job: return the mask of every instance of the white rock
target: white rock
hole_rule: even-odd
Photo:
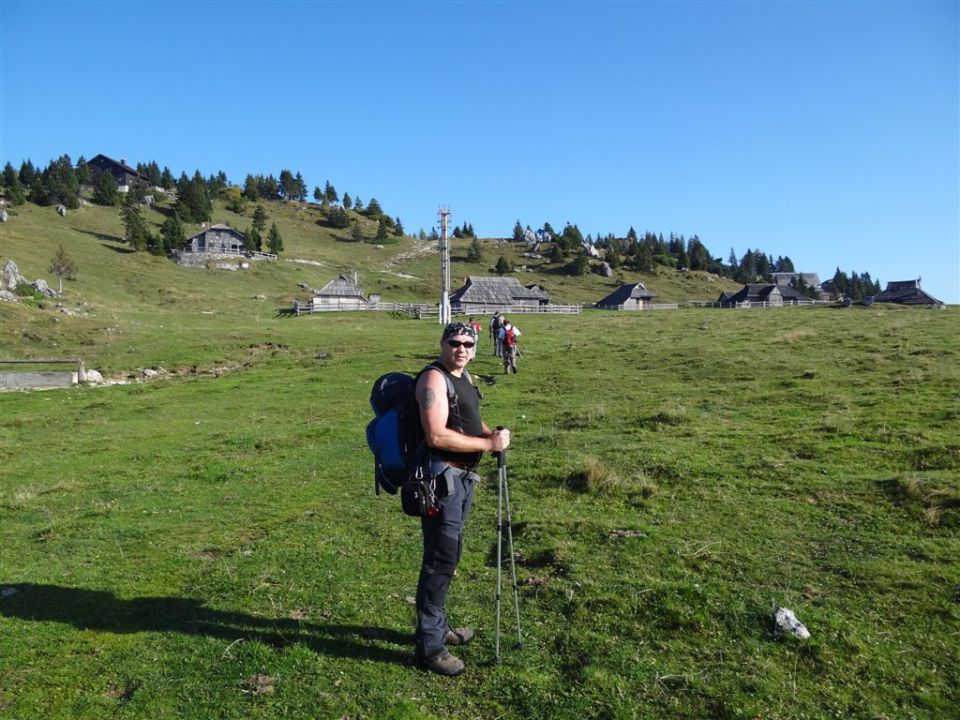
[[[776,609],[775,617],[775,621],[778,634],[783,635],[791,635],[799,639],[805,640],[809,638],[810,634],[806,627],[798,620],[793,612],[786,608],[781,607]]]
[[[103,384],[104,380],[100,372],[92,369],[87,369],[85,372],[86,382],[92,384]]]

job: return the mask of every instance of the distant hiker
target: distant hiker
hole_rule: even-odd
[[[495,356],[500,357],[502,353],[502,347],[500,341],[500,332],[502,324],[502,317],[498,311],[496,311],[490,321],[490,333]]]
[[[476,335],[477,343],[479,343],[479,338],[481,331],[481,327],[480,322],[476,321],[474,317],[470,317],[468,322],[469,326],[473,329]],[[475,358],[477,350],[475,346],[473,353]]]
[[[509,374],[511,368],[516,375],[517,371],[516,359],[517,361],[517,339],[521,336],[521,332],[508,320],[504,316],[502,325],[499,333],[505,374]]]
[[[439,511],[421,518],[423,537],[423,556],[416,596],[417,626],[415,637],[415,656],[419,665],[442,675],[457,675],[464,671],[465,664],[447,650],[447,646],[466,644],[474,637],[471,628],[451,628],[446,618],[445,599],[462,552],[464,525],[472,504],[474,483],[480,478],[474,471],[484,452],[501,452],[510,445],[510,431],[505,429],[493,431],[481,420],[479,411],[481,395],[465,369],[471,359],[477,336],[473,328],[461,322],[447,324],[442,334],[440,357],[422,373],[417,383],[415,394],[430,460],[430,471],[439,474],[437,489]],[[455,390],[455,399],[451,401],[446,384],[449,377]]]

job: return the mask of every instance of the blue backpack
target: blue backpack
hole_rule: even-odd
[[[435,363],[428,366],[414,377],[401,372],[387,373],[376,380],[371,391],[370,403],[375,415],[366,428],[367,443],[375,458],[375,490],[378,495],[382,487],[388,494],[396,494],[400,487],[411,480],[416,471],[427,460],[427,450],[419,415],[419,408],[414,396],[416,384],[423,372],[433,368],[440,370],[446,380],[448,401],[452,412],[459,416],[456,392],[447,371],[440,364]],[[464,376],[470,377],[464,369]]]

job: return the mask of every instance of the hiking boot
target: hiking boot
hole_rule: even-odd
[[[445,650],[425,660],[420,660],[419,663],[422,667],[436,673],[446,676],[455,676],[460,674],[465,671],[465,663]]]
[[[446,633],[444,640],[444,644],[453,646],[466,645],[474,638],[474,631],[468,627],[464,627],[462,628],[455,628]]]

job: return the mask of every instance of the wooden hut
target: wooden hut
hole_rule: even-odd
[[[643,284],[639,283],[621,285],[617,290],[594,304],[597,309],[632,310],[638,311],[650,307],[651,301],[656,295],[647,289]]]
[[[312,304],[312,311],[339,310],[359,310],[368,308],[368,301],[358,283],[355,272],[353,278],[349,278],[342,274],[317,291],[311,300]]]
[[[147,178],[126,163],[123,158],[119,162],[102,154],[99,154],[87,162],[94,185],[104,171],[113,175],[116,180],[119,192],[127,192],[132,185],[138,181],[147,182]]]
[[[188,238],[182,251],[184,253],[204,253],[222,255],[239,255],[244,253],[245,249],[244,243],[245,235],[225,224],[215,224],[204,229],[192,237]]]
[[[731,294],[727,292],[722,293],[716,302],[723,306],[737,306],[748,307],[752,305],[767,306],[780,306],[797,302],[810,302],[810,298],[788,285],[752,283],[746,285],[738,292]]]
[[[875,303],[891,303],[909,305],[921,305],[931,307],[943,307],[944,303],[920,288],[920,279],[904,281],[888,281],[885,290],[873,297]]]
[[[499,310],[506,310],[522,308],[536,308],[550,303],[549,295],[541,286],[535,285],[525,287],[514,277],[469,276],[463,286],[450,295],[451,306],[457,314],[484,314]]]

